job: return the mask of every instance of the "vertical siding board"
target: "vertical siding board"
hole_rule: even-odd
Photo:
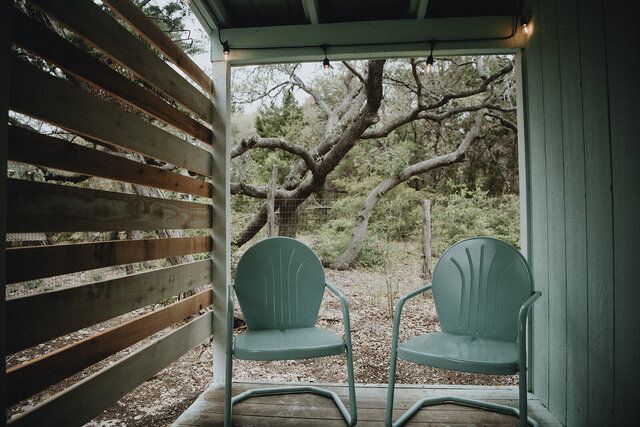
[[[546,200],[547,205],[548,289],[548,331],[549,408],[562,423],[566,421],[566,294],[564,184],[563,124],[558,45],[558,27],[555,2],[544,1],[539,4],[541,19],[538,32],[541,44],[544,110],[545,152],[545,170],[547,183]]]
[[[0,124],[0,255],[0,289],[2,293],[0,297],[0,340],[0,402],[2,402],[0,412],[0,424],[4,425],[6,417],[6,376],[5,372],[6,362],[6,309],[5,298],[6,276],[6,251],[5,247],[6,235],[7,209],[7,161],[8,131],[7,120],[9,101],[9,71],[11,20],[12,2],[4,1],[0,6],[0,110],[4,118]]]
[[[640,156],[640,143],[637,138],[640,133],[640,110],[638,102],[640,95],[640,82],[637,75],[640,64],[640,57],[637,50],[640,39],[637,19],[640,14],[638,2],[609,2],[605,10],[605,14],[609,99],[610,104],[609,115],[611,129],[614,238],[615,328],[614,342],[615,352],[615,425],[634,425],[640,418],[640,406],[637,401],[640,375],[637,365],[640,358],[640,317],[637,306],[640,299],[638,256],[640,252],[640,217],[637,212],[640,205],[640,181],[638,171]]]
[[[533,31],[526,50],[525,72],[526,76],[528,145],[530,156],[530,192],[529,197],[531,209],[531,235],[529,236],[530,258],[536,288],[542,292],[542,296],[533,309],[533,391],[543,404],[548,405],[548,310],[549,296],[548,292],[547,247],[547,217],[545,149],[544,109],[542,70],[539,33],[540,15],[537,11],[537,2],[531,2],[532,12],[531,19]]]
[[[605,39],[603,24],[603,6],[600,0],[579,1],[579,30],[581,46],[589,46],[581,50],[582,95],[583,99],[583,124],[585,155],[587,234],[588,325],[589,335],[588,358],[589,373],[588,394],[588,420],[590,425],[609,425],[614,419],[614,389],[613,378],[614,374],[613,283],[613,266],[611,168]]]
[[[587,424],[588,361],[587,296],[587,276],[585,182],[585,164],[582,125],[583,124],[580,67],[580,41],[578,35],[577,6],[576,0],[558,2],[558,22],[563,24],[558,26],[559,55],[561,72],[560,81],[561,87],[563,123],[562,129],[564,152],[566,255],[567,305],[567,337],[566,355],[567,359],[566,386],[567,396],[565,421],[567,425],[583,426]]]

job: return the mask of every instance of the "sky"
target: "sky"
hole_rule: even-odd
[[[209,74],[211,73],[210,50],[210,42],[209,37],[193,13],[190,13],[184,20],[185,28],[191,31],[191,36],[195,42],[199,42],[204,48],[204,52],[190,56],[199,67]],[[297,74],[305,81],[311,81],[315,75],[322,72],[322,67],[321,63],[305,63],[301,65]],[[244,106],[243,111],[250,114],[256,112],[261,106],[261,102],[256,102]],[[296,90],[293,92],[299,104],[304,103],[309,97],[306,93],[300,90]],[[152,3],[161,6],[167,3],[167,0],[152,0]],[[217,38],[212,41],[218,43]]]

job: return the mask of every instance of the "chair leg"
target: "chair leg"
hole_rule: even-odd
[[[329,398],[333,400],[345,421],[349,426],[353,426],[355,424],[355,420],[346,408],[339,396],[335,392],[314,386],[287,386],[285,387],[280,387],[253,389],[241,393],[232,398],[231,405],[234,405],[249,398],[257,396],[276,395],[307,393],[313,394]],[[226,419],[226,412],[225,414],[225,421]]]
[[[228,342],[226,352],[225,379],[224,421],[224,427],[231,427],[232,411],[232,362],[233,358],[232,349],[232,344]]]
[[[397,343],[392,342],[392,349],[390,359],[387,402],[386,409],[386,426],[391,427],[393,424],[392,418],[393,416],[393,409],[395,386],[396,379],[397,359]]]
[[[519,427],[527,427],[528,412],[527,391],[527,368],[522,363],[519,369]]]
[[[357,414],[356,401],[355,384],[353,364],[353,360],[352,347],[351,342],[348,342],[346,346],[347,369],[348,379],[349,394],[350,406],[350,411],[351,419],[347,421],[350,426],[354,426],[357,422]]]

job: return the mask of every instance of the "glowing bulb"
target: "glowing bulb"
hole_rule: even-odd
[[[230,53],[230,48],[228,42],[226,42],[226,41],[222,43],[223,53],[225,61],[227,61]]]
[[[428,56],[426,63],[426,71],[429,73],[431,73],[433,68],[434,60],[433,56],[431,55]]]
[[[527,36],[530,32],[529,23],[527,19],[523,16],[521,16],[520,19],[520,21],[523,33]]]
[[[325,75],[328,75],[330,71],[331,67],[329,60],[325,57],[322,64],[323,68],[323,71]]]

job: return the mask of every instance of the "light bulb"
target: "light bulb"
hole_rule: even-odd
[[[322,64],[323,68],[323,73],[326,75],[328,75],[330,71],[331,67],[329,60],[325,57]]]
[[[228,42],[226,42],[226,41],[222,43],[223,53],[225,61],[227,61],[230,53],[230,48]]]
[[[523,33],[527,36],[530,32],[529,23],[526,17],[522,16],[520,16],[520,21]]]

